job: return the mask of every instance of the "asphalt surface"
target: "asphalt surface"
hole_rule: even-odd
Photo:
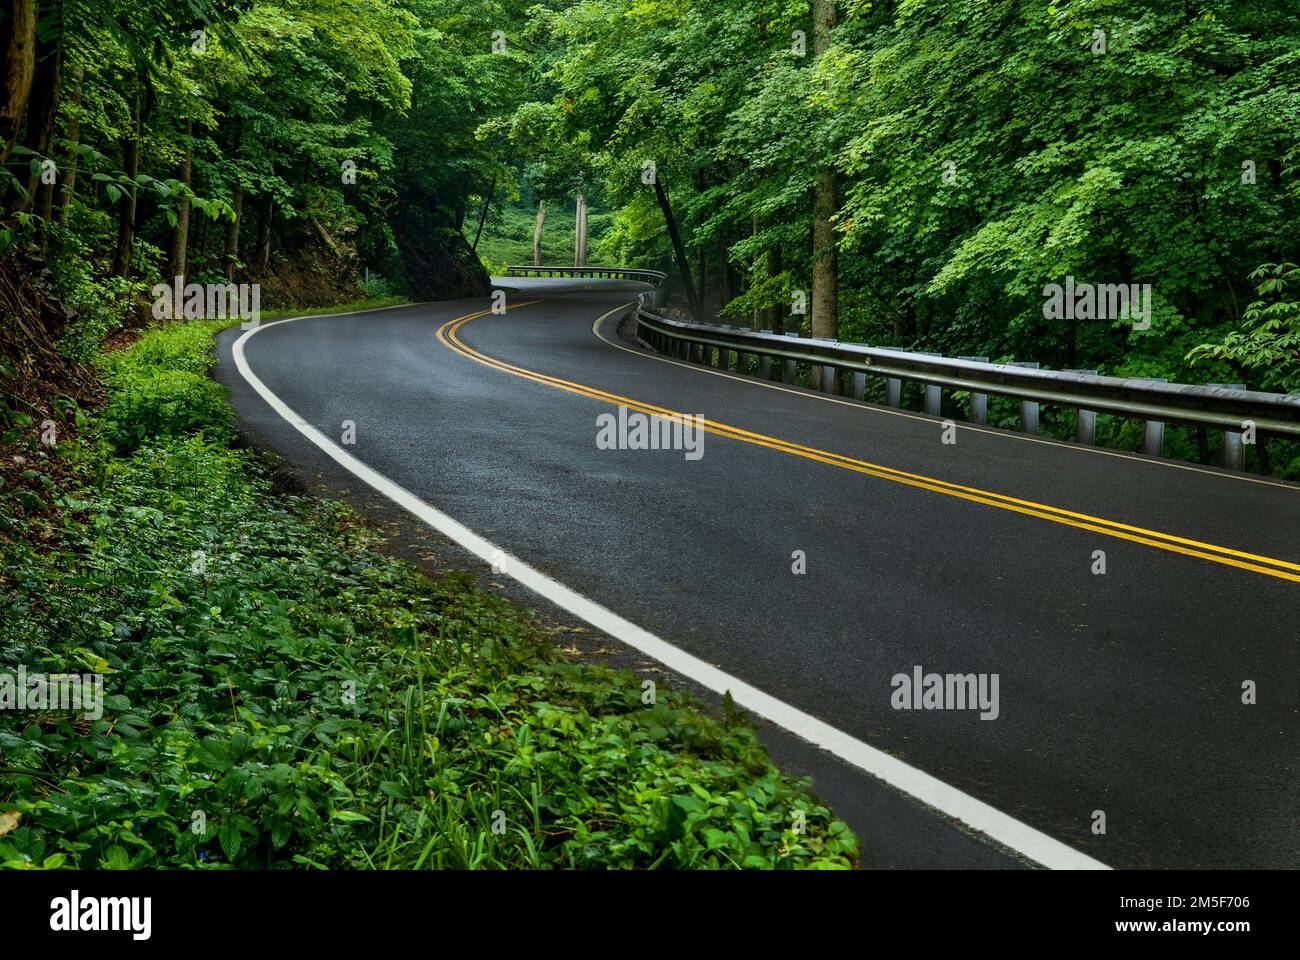
[[[246,342],[247,362],[271,391],[336,443],[344,420],[356,422],[355,457],[521,559],[673,644],[1116,868],[1300,867],[1300,657],[1297,582],[1104,533],[709,433],[698,461],[678,451],[597,449],[597,418],[616,406],[475,362],[435,337],[444,322],[486,307],[479,301],[423,305],[352,316],[325,316],[266,327]],[[945,445],[939,420],[720,375],[629,348],[612,316],[594,333],[593,320],[632,297],[639,285],[589,282],[569,286],[514,281],[513,302],[542,301],[468,321],[457,335],[467,348],[520,368],[875,465],[1267,558],[1300,562],[1300,489],[1176,464],[964,427]],[[812,775],[818,791],[865,836],[869,866],[1015,866],[1015,860],[825,753],[770,729],[764,733],[779,761]],[[232,332],[222,339],[219,371],[250,434],[309,475],[347,491],[358,485],[277,416],[231,368]],[[998,717],[982,721],[977,710],[895,710],[891,677],[924,672],[998,675]],[[1257,683],[1257,704],[1242,704],[1242,682]],[[794,551],[806,555],[806,574],[792,573]],[[1105,552],[1106,574],[1093,573],[1097,550]],[[1105,834],[1094,833],[1097,811],[1105,811]]]

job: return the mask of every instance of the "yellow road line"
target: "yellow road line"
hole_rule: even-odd
[[[1161,549],[1300,583],[1300,564],[1228,548],[1126,524],[879,465],[701,418],[698,423],[710,433],[875,477]],[[506,373],[569,392],[672,421],[697,422],[693,416],[524,368],[486,355],[464,344],[456,334],[467,323],[492,311],[485,310],[447,321],[437,331],[437,339],[450,349],[474,361]],[[540,302],[536,300],[510,305],[514,308]]]

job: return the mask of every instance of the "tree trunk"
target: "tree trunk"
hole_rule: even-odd
[[[582,193],[578,193],[576,200],[575,235],[575,267],[582,267],[586,265],[587,251],[587,223],[585,198]]]
[[[471,249],[476,252],[495,191],[498,176],[494,173],[489,190],[485,196],[482,210],[475,237]]]
[[[698,298],[701,305],[708,305],[709,280],[708,264],[705,252],[702,248],[697,250],[697,264]]]
[[[541,248],[540,244],[543,225],[545,217],[545,200],[539,200],[538,207],[533,230],[533,266],[541,265]]]
[[[775,302],[766,309],[766,328],[778,333],[784,333],[784,315],[780,302]],[[775,245],[768,248],[766,255],[766,265],[768,278],[776,277],[783,272],[782,253],[780,247]]]
[[[62,52],[55,42],[44,43],[38,38],[36,49],[36,63],[28,100],[23,145],[42,160],[50,159],[56,115],[59,103]],[[29,199],[21,198],[13,209],[26,210],[30,205],[43,203],[40,195],[45,187],[53,187],[43,183],[43,168],[34,173],[28,173],[25,185]]]
[[[167,279],[180,278],[182,288],[187,274],[187,256],[189,237],[191,203],[188,197],[182,196],[179,200],[172,240]],[[194,124],[192,119],[187,121],[185,136],[185,151],[178,170],[178,180],[187,188],[192,187],[192,148]]]
[[[6,21],[10,36],[0,55],[0,89],[3,93],[0,105],[0,163],[7,162],[22,123],[31,90],[36,67],[36,38],[37,0],[9,0]]]
[[[729,257],[729,245],[725,240],[719,242],[719,255],[723,264],[725,295],[728,304],[740,294],[740,276],[734,264]]]
[[[71,99],[71,108],[67,116],[67,147],[65,153],[64,168],[57,186],[56,197],[57,219],[61,224],[66,221],[68,207],[76,189],[79,161],[81,110],[83,95],[84,69],[77,65],[73,70],[74,83]]]
[[[238,258],[244,196],[244,186],[239,178],[238,165],[242,150],[243,121],[235,123],[229,155],[236,166],[235,179],[232,189],[231,203],[233,218],[226,226],[223,247],[223,272],[227,283],[232,283]]]
[[[236,265],[238,259],[240,230],[242,223],[242,214],[244,198],[244,189],[242,183],[237,181],[233,189],[232,206],[234,213],[234,220],[227,225],[223,254],[224,270],[227,283],[233,282]]]
[[[322,242],[325,247],[329,250],[333,257],[339,260],[345,259],[344,254],[335,241],[316,217],[312,216],[308,218],[309,224]]]
[[[137,207],[137,187],[133,184],[121,194],[118,204],[118,236],[112,271],[115,276],[128,278],[131,268]],[[133,181],[138,174],[139,160],[139,140],[141,117],[141,94],[137,91],[131,97],[131,114],[130,125],[124,136],[122,147],[124,173]]]
[[[838,332],[837,313],[837,261],[836,240],[832,222],[838,206],[838,175],[832,165],[825,165],[816,172],[813,203],[813,260],[810,328],[812,337],[836,338]],[[813,58],[820,58],[830,46],[832,29],[837,21],[834,0],[813,0]]]
[[[257,242],[255,253],[255,268],[259,277],[265,274],[269,266],[269,262],[271,246],[271,227],[274,211],[274,199],[268,194],[264,200],[259,223]]]
[[[663,214],[679,271],[681,275],[692,319],[699,323],[701,315],[700,307],[689,263],[674,214],[662,181],[662,174],[657,174],[654,179],[656,198]]]

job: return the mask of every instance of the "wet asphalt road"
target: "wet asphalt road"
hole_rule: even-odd
[[[597,418],[615,406],[477,363],[436,340],[441,323],[484,307],[482,301],[422,305],[353,316],[328,316],[269,326],[247,341],[246,358],[257,376],[287,404],[336,442],[345,419],[356,422],[354,456],[521,559],[683,649],[1114,867],[1299,867],[1300,863],[1300,628],[1296,615],[1300,584],[707,433],[697,461],[673,450],[599,450]],[[547,286],[543,301],[467,322],[458,338],[472,350],[531,371],[885,467],[1283,561],[1300,562],[1300,489],[1176,465],[964,427],[945,445],[936,419],[767,386],[654,357],[618,338],[618,314],[593,331],[595,318],[632,298],[631,285]],[[867,865],[994,867],[1014,862],[830,756],[776,732],[773,753],[814,777],[818,790],[867,838]],[[998,718],[983,721],[976,710],[895,710],[891,677],[923,671],[998,676]],[[229,361],[235,330],[221,340],[219,377],[229,385],[246,429],[306,473],[343,474],[244,385]],[[1258,704],[1241,703],[1246,680],[1258,684]],[[1106,833],[1093,834],[1094,811],[1105,811]],[[1105,551],[1106,574],[1093,573],[1097,550]],[[806,573],[792,572],[796,550],[806,558]]]

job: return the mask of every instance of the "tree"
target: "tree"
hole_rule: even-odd
[[[838,191],[839,174],[831,157],[817,169],[814,184],[812,242],[812,279],[810,323],[812,336],[830,338],[838,337],[838,272],[837,239],[833,220],[839,208]],[[831,47],[836,15],[834,0],[813,0],[813,53],[816,64]]]
[[[1251,274],[1251,279],[1258,281],[1256,290],[1261,299],[1251,302],[1246,309],[1240,329],[1229,332],[1219,341],[1200,345],[1188,353],[1190,363],[1211,359],[1229,361],[1236,369],[1245,371],[1260,389],[1292,393],[1300,393],[1300,289],[1300,266],[1294,263],[1263,264]]]

